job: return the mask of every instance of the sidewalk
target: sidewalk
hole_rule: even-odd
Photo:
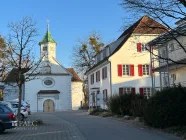
[[[60,118],[59,118],[51,113],[35,113],[31,115],[25,120],[27,120],[25,124],[24,122],[24,126],[17,127],[13,129],[7,130],[6,130],[4,134],[0,135],[0,140],[32,140],[30,139],[39,140],[56,140],[60,139],[65,140],[85,140],[84,136],[81,133],[78,129],[75,124],[71,123]],[[34,126],[30,123],[30,125],[28,122],[32,122],[39,119],[41,120],[45,123],[43,125],[39,126]]]

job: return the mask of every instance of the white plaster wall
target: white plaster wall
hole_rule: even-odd
[[[60,92],[59,97],[59,99],[55,99],[54,104],[55,102],[55,110],[65,110],[72,109],[71,92],[71,76],[69,75],[48,75],[46,76],[38,76],[38,78],[34,80],[30,81],[25,84],[25,101],[27,101],[31,106],[31,110],[32,112],[36,112],[37,110],[37,103],[38,105],[38,111],[42,111],[43,109],[43,104],[44,100],[49,99],[50,99],[54,100],[54,98],[52,95],[48,95],[46,96],[42,99],[39,99],[37,102],[37,93],[41,90],[57,90]],[[53,87],[48,87],[44,86],[42,80],[47,77],[54,78],[55,84]],[[51,97],[46,97],[49,96]],[[41,104],[38,104],[39,103]]]
[[[180,68],[178,68],[174,70],[169,71],[170,76],[172,74],[176,74],[176,79],[175,84],[179,84],[179,83],[183,85],[184,86],[186,86],[186,66]],[[173,83],[170,77],[170,82],[171,86]]]
[[[186,57],[186,53],[184,51],[176,41],[176,40],[172,40],[167,42],[166,43],[159,47],[158,52],[159,50],[160,54],[162,54],[164,49],[165,51],[167,46],[168,53],[168,57],[173,60],[176,61],[183,59],[185,59]],[[179,40],[179,43],[183,44],[181,45],[184,46],[186,45],[186,38],[183,36],[179,36],[181,37],[177,37],[178,42]],[[169,45],[173,43],[174,45],[174,51],[171,51]],[[160,58],[161,64],[160,62],[160,66],[166,65],[166,61],[163,62]],[[171,61],[170,63],[172,63]],[[186,47],[185,48],[186,50]]]
[[[82,84],[84,83],[80,82],[72,82],[72,88],[71,86],[72,90],[72,109],[74,110],[78,110],[81,106],[81,100],[83,103],[83,88]]]
[[[142,87],[152,87],[151,76],[138,76],[138,64],[150,64],[150,54],[148,51],[142,52],[137,52],[137,43],[141,43],[144,44],[158,36],[154,35],[141,35],[133,34],[117,52],[109,58],[109,61],[111,61],[112,81],[112,94],[117,94],[119,91],[119,87],[134,87],[136,88],[136,92],[139,93],[139,88]],[[134,76],[121,76],[123,77],[118,76],[118,64],[133,64],[134,66]],[[160,80],[158,74],[156,74],[156,85],[158,86]]]
[[[99,66],[95,69],[94,69],[88,73],[88,83],[89,87],[88,85],[89,91],[89,106],[93,105],[92,104],[92,99],[91,92],[92,92],[96,91],[95,92],[98,90],[94,90],[91,88],[99,88],[100,92],[100,95],[99,93],[97,98],[100,100],[97,101],[97,105],[103,106],[104,105],[103,98],[103,90],[106,89],[107,89],[107,93],[108,97],[111,97],[110,79],[110,63],[106,62],[107,63],[104,63]],[[106,67],[104,66],[107,66],[107,77],[106,79],[102,79],[102,68]],[[96,73],[99,69],[100,71],[100,81],[98,82],[96,82]],[[93,74],[94,72],[94,84],[91,84],[91,77],[90,79],[91,74]]]

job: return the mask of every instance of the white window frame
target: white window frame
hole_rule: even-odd
[[[123,64],[122,67],[122,71],[123,69],[122,74],[122,75],[129,76],[130,76],[130,65],[126,64]]]
[[[123,92],[126,93],[131,93],[132,91],[132,87],[123,87]]]
[[[144,98],[145,96],[148,100],[152,95],[152,88],[148,87],[144,87],[143,90]]]
[[[143,74],[144,75],[150,75],[150,65],[148,64],[144,64],[143,66],[142,64]]]
[[[145,44],[142,44],[141,51],[143,52],[147,51]]]

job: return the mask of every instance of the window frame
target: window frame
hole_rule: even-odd
[[[100,82],[100,70],[99,70],[97,71],[96,72],[96,82]]]
[[[149,76],[150,74],[150,65],[148,64],[143,64],[142,67],[143,76]],[[147,68],[147,66],[148,66],[148,67]]]
[[[107,66],[106,66],[102,68],[102,79],[106,79],[107,77]]]
[[[146,99],[149,99],[152,95],[152,88],[148,87],[143,87],[143,94]]]
[[[122,65],[122,74],[123,76],[130,76],[131,73],[130,73],[130,65],[129,64],[124,64]],[[127,70],[128,69],[128,73],[125,73]],[[126,68],[126,66],[129,68]],[[125,67],[125,68],[124,67]]]
[[[90,75],[90,80],[91,78],[90,82],[91,80],[91,85],[94,84],[94,73]]]

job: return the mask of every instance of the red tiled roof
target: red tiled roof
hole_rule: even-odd
[[[73,81],[82,81],[78,75],[73,68],[65,68],[73,75],[72,80]]]
[[[141,18],[135,23],[123,32],[123,34],[118,38],[122,38],[120,37],[124,36],[129,33],[133,33],[146,34],[161,34],[167,32],[169,29],[153,19],[145,15],[146,16],[144,16]]]

